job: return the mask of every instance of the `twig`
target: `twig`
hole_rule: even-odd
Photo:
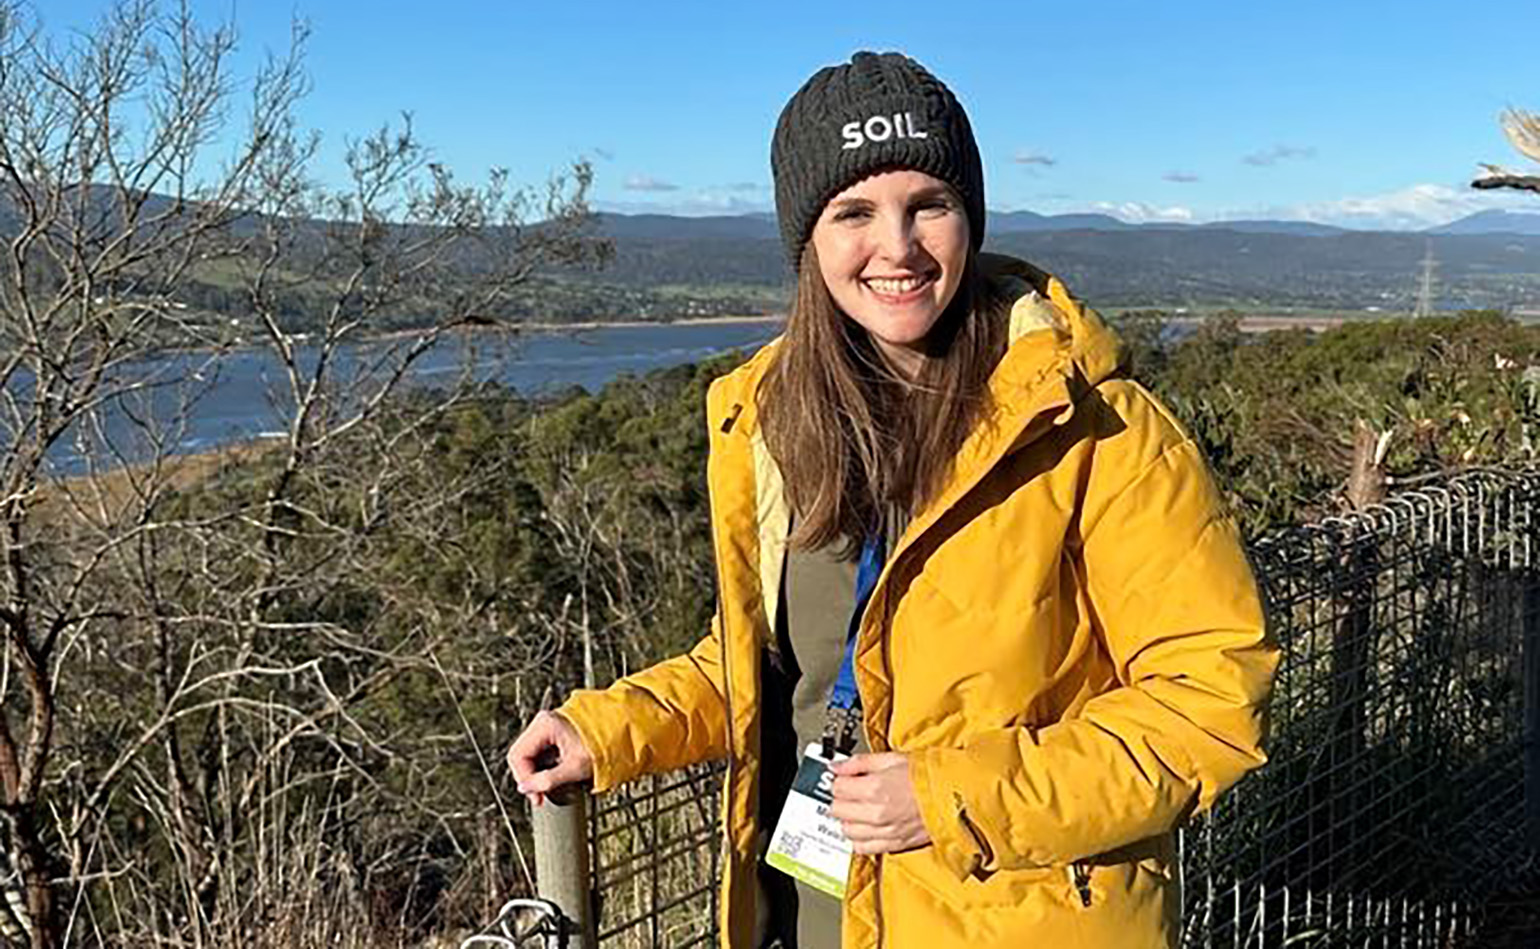
[[[1471,187],[1483,190],[1506,189],[1522,190],[1540,193],[1540,176],[1534,175],[1522,175],[1510,172],[1492,172],[1477,178],[1471,182]]]
[[[436,651],[430,650],[428,655],[443,681],[488,783],[512,843],[524,877],[532,893],[535,887],[535,881],[510,817],[485,757],[448,676],[437,658]]]

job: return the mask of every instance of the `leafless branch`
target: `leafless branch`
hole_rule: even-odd
[[[299,126],[294,109],[310,87],[304,69],[305,26],[246,82],[232,72],[237,38],[231,26],[199,24],[187,3],[119,0],[90,31],[58,38],[22,2],[0,0],[0,534],[0,879],[0,939],[49,949],[97,903],[82,894],[104,886],[133,905],[90,921],[101,944],[140,945],[152,926],[154,941],[209,945],[244,931],[252,854],[292,850],[265,835],[288,833],[286,807],[305,808],[318,835],[357,812],[426,814],[459,845],[455,819],[430,777],[453,765],[437,728],[401,716],[423,702],[420,679],[497,685],[476,649],[448,649],[456,636],[500,643],[513,624],[497,594],[432,590],[433,561],[402,562],[406,539],[431,551],[462,552],[460,503],[492,470],[445,481],[428,464],[436,428],[465,404],[471,372],[453,389],[424,396],[413,390],[416,367],[447,341],[488,325],[503,299],[547,262],[602,258],[604,246],[584,236],[590,171],[581,164],[543,189],[514,189],[502,171],[468,184],[431,160],[408,117],[352,142],[340,188],[316,180],[319,136]],[[217,396],[223,372],[241,358],[265,358],[275,369],[272,403],[283,438],[202,456],[185,454],[200,407]],[[530,643],[524,658],[543,662],[548,645]]]
[[[1507,109],[1500,115],[1500,124],[1507,139],[1518,152],[1535,161],[1540,161],[1540,116],[1521,109]],[[1485,190],[1502,189],[1522,190],[1540,193],[1540,175],[1525,174],[1490,164],[1482,164],[1483,173],[1472,182],[1472,187]]]

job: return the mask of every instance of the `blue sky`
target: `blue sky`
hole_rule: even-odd
[[[1490,206],[1540,210],[1535,195],[1490,196],[1467,188],[1480,160],[1525,167],[1500,134],[1495,117],[1504,106],[1540,108],[1540,4],[1533,0],[1465,4],[1420,2],[1215,2],[817,3],[652,2],[363,2],[359,0],[190,0],[199,18],[233,20],[243,39],[237,69],[248,72],[264,51],[285,47],[292,15],[309,21],[308,67],[315,85],[301,116],[325,135],[321,177],[339,175],[342,143],[408,111],[437,156],[465,178],[507,166],[521,182],[537,183],[581,156],[594,162],[595,199],[601,209],[700,214],[771,209],[767,143],[780,106],[812,71],[863,48],[906,50],[949,84],[969,110],[984,156],[989,207],[1050,213],[1099,209],[1130,220],[1210,220],[1243,217],[1299,218],[1353,226],[1427,227]],[[88,24],[107,4],[101,0],[44,0],[36,4],[51,32]]]

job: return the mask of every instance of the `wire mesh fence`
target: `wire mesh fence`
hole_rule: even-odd
[[[721,764],[711,764],[642,779],[596,799],[589,812],[589,836],[597,939],[600,945],[620,949],[682,948],[715,944],[717,932],[717,893],[721,836],[717,825]]]
[[[1533,873],[1535,785],[1531,766],[1540,594],[1534,562],[1540,477],[1483,473],[1461,477],[1442,487],[1402,493],[1372,511],[1266,537],[1252,547],[1273,630],[1284,650],[1271,711],[1270,763],[1184,831],[1185,943],[1192,946],[1438,946],[1474,944],[1495,896],[1508,893]]]
[[[1524,910],[1500,920],[1494,906],[1527,906],[1517,892],[1535,877],[1536,830],[1540,821],[1540,569],[1534,558],[1540,550],[1540,474],[1491,472],[1461,476],[1440,487],[1402,493],[1373,510],[1267,536],[1251,546],[1273,629],[1284,650],[1271,711],[1270,763],[1181,832],[1184,946],[1206,949],[1494,945],[1524,925]],[[707,945],[716,939],[720,835],[716,825],[720,767],[702,767],[642,781],[596,800],[588,817],[593,899],[599,945],[629,949]]]

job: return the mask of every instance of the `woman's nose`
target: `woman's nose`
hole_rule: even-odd
[[[880,222],[878,228],[878,249],[884,259],[897,263],[905,262],[913,255],[915,247],[915,235],[912,223],[906,215],[886,215]]]

